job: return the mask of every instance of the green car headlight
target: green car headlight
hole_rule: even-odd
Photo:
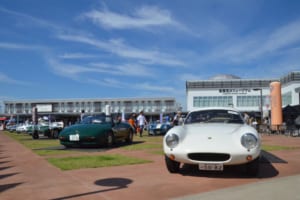
[[[248,133],[244,134],[241,138],[241,144],[247,149],[252,149],[256,147],[257,147],[258,143],[258,139],[257,138],[254,134],[250,133]]]
[[[179,141],[179,139],[178,135],[174,134],[171,134],[167,135],[167,136],[165,140],[166,141],[166,145],[170,148],[174,148],[178,145]]]

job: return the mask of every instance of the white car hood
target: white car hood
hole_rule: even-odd
[[[180,138],[180,146],[189,151],[198,151],[219,152],[217,151],[225,152],[229,150],[229,149],[233,149],[233,146],[241,147],[241,142],[240,142],[242,134],[245,133],[245,126],[241,124],[226,124],[213,123],[209,124],[197,124],[187,125],[183,126],[181,131]]]

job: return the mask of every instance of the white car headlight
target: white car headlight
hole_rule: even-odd
[[[169,134],[171,135],[167,135],[166,139],[165,142],[166,140],[166,144],[169,148],[173,148],[177,146],[179,142],[179,138],[178,135],[174,134]]]
[[[256,136],[255,135],[250,133],[248,133],[244,134],[241,138],[241,144],[247,149],[251,149],[255,148],[258,144],[258,140]]]

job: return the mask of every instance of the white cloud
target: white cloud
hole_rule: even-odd
[[[54,30],[58,31],[63,29],[61,27],[47,21],[42,19],[33,17],[29,15],[19,12],[18,12],[11,10],[5,8],[0,6],[0,12],[3,12],[16,17],[16,19],[22,21],[22,23],[30,23],[30,25],[35,26],[45,27],[49,29],[50,30]]]
[[[153,91],[160,92],[169,93],[174,91],[175,89],[172,87],[163,86],[159,86],[154,84],[146,83],[140,83],[135,87],[141,90]]]
[[[117,65],[102,63],[95,63],[87,64],[84,66],[77,65],[73,64],[64,63],[52,58],[48,58],[48,62],[50,66],[54,73],[61,76],[70,78],[74,80],[80,81],[83,80],[79,77],[88,77],[93,75],[96,73],[110,75],[133,77],[149,77],[154,76],[153,71],[143,65],[131,64],[130,63],[122,65]]]
[[[0,82],[7,84],[20,85],[29,85],[29,83],[27,82],[17,80],[12,78],[1,72],[0,73]]]
[[[112,88],[128,88],[129,85],[126,83],[120,81],[116,79],[110,78],[106,78],[99,80],[101,79],[96,79],[88,78],[87,81],[89,83],[98,85],[107,87]]]
[[[289,45],[293,45],[298,43],[298,47],[299,46],[300,38],[300,20],[296,21],[294,21],[286,25],[279,28],[273,32],[271,33],[270,37],[267,38],[267,40],[263,46],[263,50],[266,51],[271,51],[278,50],[282,48],[288,47]]]
[[[120,65],[119,64],[115,64],[97,63],[92,63],[89,65],[93,67],[99,72],[101,72],[114,75],[125,76],[145,77],[153,77],[154,75],[154,70],[142,65],[134,64],[129,63]]]
[[[144,28],[146,27],[161,26],[180,26],[172,17],[171,13],[167,10],[161,9],[157,7],[151,6],[143,6],[130,15],[120,14],[110,11],[106,8],[102,10],[93,10],[82,15],[84,17],[92,20],[96,24],[104,27],[116,29]]]
[[[123,58],[136,59],[140,59],[141,62],[145,61],[152,64],[160,64],[168,66],[183,66],[186,64],[185,63],[171,55],[162,52],[156,51],[149,51],[142,49],[137,48],[127,45],[121,40],[115,40],[103,41],[95,39],[90,37],[79,35],[69,35],[61,34],[57,36],[57,37],[62,40],[77,42],[87,44],[93,46],[94,46],[100,49],[114,54],[118,56]]]
[[[120,66],[113,66],[109,64],[99,63],[94,63],[90,65],[92,66],[85,67],[69,64],[61,63],[54,59],[47,59],[54,73],[60,76],[66,77],[76,81],[83,82],[81,81],[87,82],[93,84],[111,87],[116,88],[128,88],[132,87],[132,82],[125,81],[125,82],[113,77],[108,78],[107,76],[102,76],[98,79],[92,78],[92,75],[95,75],[95,73],[111,75],[126,76],[136,76],[140,77],[145,76],[152,76],[153,74],[146,68],[142,66],[138,65],[129,65],[131,64]],[[176,92],[176,90],[172,87],[158,85],[154,84],[146,83],[137,83],[134,88],[139,90],[148,91],[153,91],[157,92],[170,93]]]
[[[262,58],[266,56],[275,56],[281,51],[290,49],[300,45],[300,21],[298,20],[285,25],[278,28],[274,30],[262,31],[253,33],[248,35],[244,37],[240,37],[236,39],[228,41],[220,45],[220,47],[206,56],[209,60],[215,59],[219,60],[223,59],[235,63],[246,63],[252,60],[257,60]]]
[[[47,61],[49,65],[52,72],[60,76],[69,78],[75,80],[80,80],[79,78],[81,73],[91,72],[92,71],[87,68],[85,68],[77,65],[62,63],[57,60],[53,58],[48,58]]]
[[[66,59],[82,59],[91,58],[95,58],[99,56],[95,55],[80,53],[64,53],[64,54],[59,56],[59,58]]]
[[[20,44],[12,43],[4,42],[0,42],[0,49],[4,49],[19,50],[36,50],[42,48],[37,46],[31,45]]]

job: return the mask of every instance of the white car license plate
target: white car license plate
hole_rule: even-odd
[[[201,163],[199,164],[199,168],[200,170],[215,171],[223,171],[223,164],[219,164],[218,162],[218,164],[214,163]]]
[[[76,135],[70,135],[69,137],[70,141],[79,141],[79,134],[74,134]]]

